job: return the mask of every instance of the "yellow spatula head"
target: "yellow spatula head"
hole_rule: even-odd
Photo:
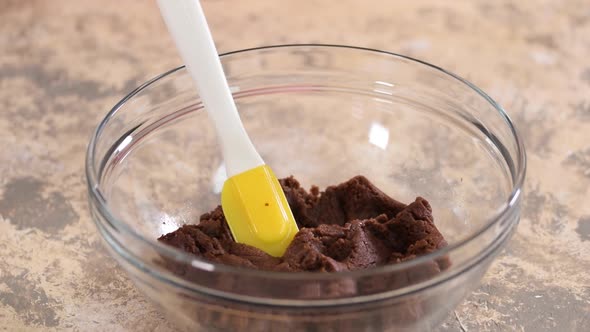
[[[275,257],[282,256],[297,232],[298,228],[283,191],[277,179],[271,169],[266,165],[262,165],[231,177],[225,181],[221,194],[222,208],[226,219],[235,241],[256,247]]]

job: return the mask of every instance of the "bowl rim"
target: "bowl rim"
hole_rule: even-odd
[[[156,251],[183,263],[211,272],[245,274],[249,277],[256,277],[298,280],[307,279],[316,281],[345,278],[357,278],[385,273],[398,272],[447,255],[474,240],[510,215],[519,202],[521,197],[527,166],[527,161],[524,143],[510,118],[502,107],[483,91],[470,82],[456,75],[437,66],[421,60],[391,52],[371,48],[345,45],[309,43],[302,44],[288,44],[272,45],[242,49],[219,54],[221,59],[233,55],[270,49],[309,48],[326,48],[352,50],[380,54],[417,63],[448,76],[471,89],[484,99],[498,112],[510,129],[513,139],[516,144],[518,167],[512,175],[512,189],[507,199],[497,211],[479,228],[466,237],[445,247],[428,254],[401,263],[386,265],[360,270],[329,273],[307,272],[281,272],[250,269],[209,262],[198,257],[159,242],[155,239],[148,239],[137,232],[125,222],[114,217],[108,207],[108,203],[100,191],[99,184],[100,170],[95,167],[94,158],[96,143],[101,133],[115,113],[137,94],[159,81],[185,68],[185,66],[179,66],[154,77],[140,85],[120,100],[106,115],[97,126],[92,135],[88,145],[85,162],[85,170],[89,194],[91,201],[96,202],[98,210],[116,231],[123,231],[143,243],[151,247]],[[476,256],[493,245],[496,241],[492,241],[489,246],[475,253],[469,261],[478,261]],[[499,232],[494,239],[501,238],[504,232]],[[173,279],[167,278],[170,282],[177,277],[168,272]],[[505,225],[505,230],[511,229],[510,225]],[[195,283],[185,281],[189,284],[196,285]]]

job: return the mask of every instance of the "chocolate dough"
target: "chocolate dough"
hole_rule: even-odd
[[[337,186],[330,186],[322,193],[315,185],[308,193],[293,176],[279,180],[300,229],[282,258],[273,257],[254,247],[234,242],[220,206],[201,216],[198,225],[185,225],[173,232],[160,237],[160,241],[195,255],[211,262],[257,269],[279,271],[312,271],[331,272],[363,269],[388,264],[393,264],[432,252],[447,245],[443,237],[434,225],[431,206],[420,196],[407,206],[387,196],[362,176],[357,176]],[[441,260],[438,264],[448,265],[447,260]],[[439,266],[441,271],[448,266]]]

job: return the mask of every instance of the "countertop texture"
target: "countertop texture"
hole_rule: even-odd
[[[590,73],[590,5],[587,0],[549,1],[348,1],[203,0],[220,52],[271,44],[318,42],[362,46],[392,51],[433,63],[471,80],[503,105],[524,137],[529,161],[521,223],[515,236],[490,269],[482,283],[441,326],[439,331],[590,331]],[[85,150],[92,130],[116,102],[140,83],[181,63],[153,1],[1,0],[0,5],[0,330],[169,331],[173,329],[150,304],[141,296],[105,250],[88,212],[84,171]]]

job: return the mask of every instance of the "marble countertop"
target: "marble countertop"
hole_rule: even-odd
[[[587,0],[553,1],[342,1],[203,0],[220,52],[264,45],[309,42],[356,45],[393,51],[434,63],[472,81],[504,106],[525,139],[529,162],[522,219],[516,235],[490,269],[481,285],[440,327],[441,331],[584,331],[590,329],[590,107],[590,9]],[[88,212],[84,171],[84,154],[91,131],[110,108],[136,85],[181,63],[152,1],[3,0],[0,4],[0,330],[167,331],[173,329],[138,292],[106,252]]]

